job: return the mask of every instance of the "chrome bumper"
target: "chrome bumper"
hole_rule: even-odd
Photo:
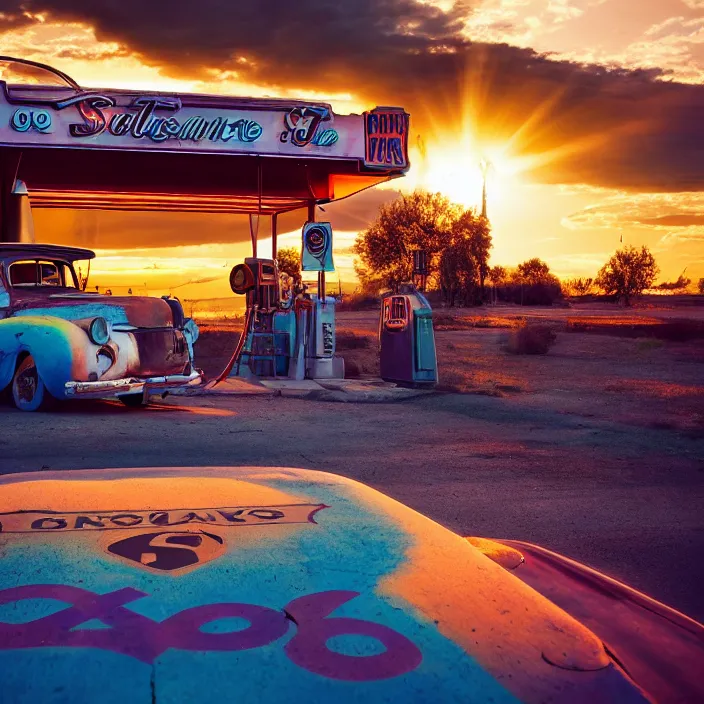
[[[166,391],[171,388],[191,386],[198,386],[202,381],[202,376],[200,372],[194,371],[189,375],[173,375],[144,378],[130,377],[118,380],[87,382],[78,382],[70,381],[65,384],[65,392],[66,398],[78,397],[83,398],[100,398],[127,394]]]

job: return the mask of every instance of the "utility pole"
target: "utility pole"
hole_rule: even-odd
[[[487,160],[483,158],[479,161],[479,165],[482,175],[482,198],[481,217],[487,220],[487,173],[492,164]]]

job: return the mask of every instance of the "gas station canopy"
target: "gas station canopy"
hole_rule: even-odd
[[[80,208],[276,214],[345,197],[403,174],[408,170],[408,115],[402,108],[378,107],[361,115],[336,115],[328,104],[286,100],[239,98],[207,95],[83,89],[68,76],[48,66],[0,56],[0,164],[3,196],[25,184],[33,208]]]

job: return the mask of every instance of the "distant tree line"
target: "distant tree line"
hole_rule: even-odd
[[[393,288],[412,279],[413,251],[418,249],[427,251],[429,266],[428,289],[438,291],[446,305],[476,305],[486,302],[508,302],[521,305],[549,305],[565,296],[585,296],[599,292],[629,305],[634,298],[651,289],[673,293],[686,292],[692,281],[682,273],[676,281],[654,284],[660,269],[648,247],[626,246],[615,252],[593,278],[572,278],[562,282],[550,270],[548,264],[537,258],[530,259],[509,270],[501,266],[488,266],[492,241],[489,222],[474,211],[453,203],[441,195],[419,190],[382,206],[375,222],[358,236],[353,251],[359,258],[354,265],[360,284],[358,297],[373,298],[384,288]],[[698,281],[698,291],[704,294],[704,277]]]
[[[494,302],[508,302],[520,305],[549,305],[563,297],[560,281],[555,275],[551,273],[548,264],[537,258],[532,258],[518,265],[515,270],[507,271],[504,267],[496,266],[491,268],[489,276],[493,288],[491,292]]]

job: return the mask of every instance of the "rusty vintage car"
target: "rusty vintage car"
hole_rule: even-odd
[[[159,393],[200,383],[203,375],[193,366],[193,346],[198,334],[198,327],[186,317],[179,301],[173,298],[104,295],[84,291],[86,281],[79,282],[74,262],[94,259],[94,252],[80,248],[41,244],[0,244],[0,390],[9,394],[16,407],[25,411],[45,409],[59,399],[116,397],[129,406],[146,404],[150,393]]]

